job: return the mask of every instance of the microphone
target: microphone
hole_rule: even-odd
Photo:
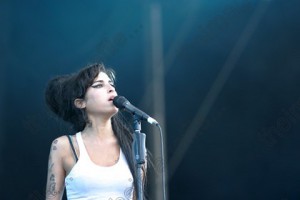
[[[125,97],[121,96],[117,96],[113,99],[113,103],[117,108],[121,109],[125,109],[128,112],[139,117],[141,118],[139,119],[145,120],[149,123],[151,124],[158,125],[158,122],[154,119],[152,118],[148,115],[131,104]]]

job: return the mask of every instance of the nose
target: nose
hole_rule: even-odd
[[[115,92],[115,87],[110,84],[108,84],[108,91],[109,93],[114,92]]]

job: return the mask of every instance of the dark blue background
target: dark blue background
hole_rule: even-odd
[[[153,1],[29,1],[0,1],[1,99],[0,104],[1,118],[0,141],[1,199],[43,199],[46,178],[48,154],[51,142],[57,136],[69,133],[68,125],[54,118],[46,107],[43,98],[45,86],[48,80],[55,75],[74,72],[87,64],[102,61],[107,66],[114,68],[117,73],[117,90],[137,105],[143,105],[141,98],[144,94],[149,78],[146,67],[149,51],[149,40],[148,5],[155,2],[161,4],[163,41],[163,51],[165,62],[166,131],[168,158],[174,160],[174,153],[216,79],[242,36],[250,35],[243,48],[239,49],[234,67],[194,138],[177,168],[167,167],[174,172],[169,176],[169,199],[272,199],[285,200],[300,199],[300,133],[300,77],[300,2],[296,0],[205,0],[173,1],[169,0]],[[258,24],[245,32],[249,21],[260,8]],[[151,113],[151,109],[142,106],[141,109]]]

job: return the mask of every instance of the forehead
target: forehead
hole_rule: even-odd
[[[101,80],[106,81],[110,81],[111,80],[106,73],[102,72],[100,72],[97,77],[96,77],[94,81],[100,81]]]

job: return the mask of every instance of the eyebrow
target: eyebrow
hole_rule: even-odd
[[[98,82],[103,83],[105,81],[101,80],[96,80],[98,81],[93,82],[93,84]],[[110,80],[107,82],[111,83],[114,81]]]

